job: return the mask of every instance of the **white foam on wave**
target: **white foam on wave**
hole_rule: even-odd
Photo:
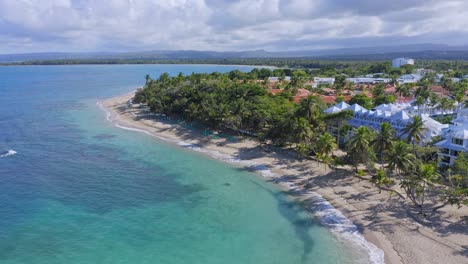
[[[313,211],[318,217],[319,221],[326,226],[336,235],[338,239],[344,239],[353,243],[363,249],[367,251],[370,263],[379,264],[384,264],[384,252],[372,243],[366,240],[359,231],[356,225],[343,215],[340,211],[335,208],[325,199],[320,194],[313,192],[309,192],[313,203],[312,207]]]
[[[97,103],[96,101],[96,105],[102,110],[106,113],[106,120],[112,122],[111,117],[112,116],[110,111],[107,111],[109,110],[105,107],[103,105],[99,100]]]
[[[0,155],[0,159],[1,158],[14,155],[18,153],[14,150],[9,150]]]
[[[343,215],[340,211],[335,208],[319,194],[311,191],[307,191],[313,202],[312,210],[316,215],[321,223],[332,231],[339,240],[345,240],[352,243],[361,249],[366,251],[370,262],[374,264],[384,264],[384,252],[379,248],[365,239],[361,234],[355,224]],[[180,141],[177,145],[198,152],[206,154],[212,158],[233,164],[240,165],[260,174],[265,177],[274,177],[275,175],[266,165],[257,163],[255,161],[247,160],[243,160],[237,157],[215,151],[205,149],[195,144],[192,144],[188,142]],[[292,182],[285,181],[281,183],[294,192],[302,189]]]
[[[312,210],[318,218],[320,222],[334,233],[339,240],[345,240],[352,243],[367,252],[370,262],[374,264],[384,264],[384,252],[372,243],[366,240],[355,225],[338,210],[319,194],[311,191],[307,191],[313,202]],[[99,102],[97,104],[106,114],[106,119],[114,124],[116,127],[127,130],[146,134],[166,141],[175,143],[180,146],[206,155],[218,160],[232,164],[239,165],[268,178],[276,176],[266,165],[249,160],[243,160],[237,157],[204,148],[198,145],[183,141],[175,141],[162,137],[143,129],[128,127],[120,125],[116,120],[112,118],[112,114]],[[289,189],[293,191],[300,190],[300,187],[290,181],[279,182],[284,185]]]

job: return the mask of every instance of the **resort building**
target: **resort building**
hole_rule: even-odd
[[[327,77],[314,77],[313,79],[314,81],[317,85],[324,84],[332,85],[335,81],[335,78]]]
[[[402,84],[411,83],[415,83],[422,79],[423,77],[422,75],[418,74],[406,74],[401,76],[397,79],[398,83]]]
[[[386,104],[378,106],[373,110],[369,110],[357,104],[354,104],[350,106],[345,103],[340,103],[325,110],[324,113],[337,113],[346,110],[351,110],[353,113],[353,117],[347,122],[354,127],[367,126],[379,131],[381,123],[389,123],[397,132],[397,136],[404,139],[406,135],[403,134],[403,130],[407,125],[408,123],[412,122],[414,116],[420,116],[423,121],[425,128],[425,132],[422,141],[427,142],[431,141],[432,138],[441,134],[443,129],[449,126],[440,123],[433,119],[428,114],[420,113],[416,111],[405,111],[413,106],[407,103],[397,104]]]
[[[392,67],[394,68],[398,68],[404,65],[414,65],[414,59],[404,58],[397,58],[393,60],[392,61]]]
[[[444,129],[442,135],[445,139],[435,144],[439,149],[439,153],[438,153],[441,166],[442,165],[448,166],[453,165],[456,158],[460,152],[468,152],[468,107],[459,111],[456,119],[452,120],[452,124],[448,128]]]
[[[282,80],[281,77],[268,77],[268,81],[272,83],[280,82]],[[291,77],[290,76],[286,76],[282,78],[284,79],[283,80],[288,82],[291,81]]]
[[[390,83],[392,79],[388,78],[381,78],[363,77],[359,77],[357,78],[346,78],[346,81],[351,82],[358,85],[363,84],[371,84],[386,83]]]

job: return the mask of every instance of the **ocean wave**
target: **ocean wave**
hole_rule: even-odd
[[[384,264],[384,252],[379,248],[370,242],[367,241],[359,231],[356,225],[335,208],[325,199],[320,194],[311,191],[307,191],[313,202],[312,210],[322,224],[331,230],[339,240],[343,239],[366,251],[370,262],[374,264]],[[198,145],[183,141],[179,141],[177,145],[191,150],[202,153],[221,161],[242,166],[251,171],[258,173],[267,178],[276,176],[266,165],[249,160],[243,160],[237,157],[230,155],[221,153],[217,151],[209,150],[203,148]],[[291,182],[278,182],[292,191],[298,191],[302,188]]]
[[[352,242],[361,248],[366,250],[368,254],[370,262],[376,264],[384,264],[384,252],[372,243],[366,240],[360,232],[355,224],[343,215],[340,211],[335,208],[325,199],[320,194],[309,191],[311,198],[312,204],[311,208],[318,218],[321,223],[326,226],[339,238],[345,239]]]
[[[112,122],[111,116],[112,118],[111,112],[105,107],[103,105],[99,100],[97,103],[96,101],[96,105],[102,110],[106,113],[106,120]]]
[[[313,201],[312,210],[323,225],[330,229],[333,234],[339,239],[343,239],[354,244],[367,252],[370,262],[374,264],[384,264],[384,252],[372,243],[366,240],[360,232],[355,224],[343,215],[340,211],[335,208],[325,199],[320,194],[311,191],[307,191]],[[201,146],[184,141],[175,141],[162,137],[143,129],[128,127],[121,125],[113,119],[111,114],[102,104],[98,104],[106,113],[106,119],[114,124],[116,127],[127,130],[146,134],[166,141],[175,143],[181,147],[186,148],[201,153],[217,160],[244,167],[251,171],[258,173],[267,178],[272,178],[276,175],[269,169],[267,165],[250,160],[243,160],[237,157],[201,147]],[[279,183],[285,186],[292,191],[299,191],[300,187],[291,182],[285,181]]]
[[[0,153],[0,158],[1,158],[17,154],[17,152],[13,150],[9,150],[5,152],[4,151],[1,155]]]

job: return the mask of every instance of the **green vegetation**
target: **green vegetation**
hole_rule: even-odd
[[[285,68],[294,68],[307,69],[317,76],[333,76],[341,74],[345,74],[349,77],[353,77],[364,74],[379,74],[383,73],[392,76],[396,76],[412,72],[416,68],[427,68],[439,71],[444,71],[448,77],[461,77],[468,74],[468,57],[464,54],[465,57],[455,56],[449,60],[445,60],[428,57],[415,57],[410,54],[391,54],[384,57],[369,55],[363,55],[348,57],[302,57],[280,58],[237,58],[215,59],[180,59],[158,58],[126,58],[104,59],[69,59],[39,60],[20,62],[4,63],[0,63],[0,65],[62,65],[85,64],[209,64],[232,65],[264,65]],[[397,69],[391,68],[390,59],[404,56],[411,57],[416,59],[416,65],[406,65]]]
[[[396,192],[391,186],[399,186],[404,193],[399,196],[404,197],[424,215],[448,204],[467,205],[467,178],[468,164],[466,157],[459,157],[450,174],[445,176],[440,175],[437,169],[437,149],[430,146],[419,146],[424,132],[421,119],[417,116],[404,130],[404,141],[397,139],[394,129],[388,123],[383,123],[378,132],[368,127],[350,128],[346,121],[353,113],[348,111],[332,114],[324,114],[325,104],[318,97],[310,96],[297,103],[293,103],[292,96],[296,88],[301,87],[309,77],[305,71],[255,69],[248,73],[237,71],[222,73],[179,75],[172,77],[164,73],[157,79],[146,78],[146,85],[135,94],[134,102],[146,104],[153,112],[181,118],[190,122],[197,122],[213,129],[219,129],[243,135],[252,136],[267,144],[295,150],[301,159],[314,156],[326,166],[352,165],[357,172],[362,172],[364,168],[372,176],[371,180],[380,190],[384,189]],[[279,76],[281,81],[286,74],[292,76],[291,82],[279,81],[276,85],[284,88],[284,92],[274,95],[268,92],[269,83],[267,81],[269,76]],[[346,156],[340,160],[332,155],[341,139],[346,138]],[[366,105],[366,98],[356,96],[352,99],[361,104]],[[377,160],[380,165],[379,169],[374,168]],[[381,92],[377,90],[373,92],[378,96]]]

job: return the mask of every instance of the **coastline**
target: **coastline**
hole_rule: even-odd
[[[211,157],[243,167],[261,174],[268,180],[278,183],[284,188],[308,210],[317,215],[319,220],[340,238],[357,243],[369,253],[372,263],[408,263],[461,263],[466,260],[466,251],[468,247],[461,242],[468,237],[466,234],[442,237],[437,233],[412,221],[406,214],[397,197],[389,197],[388,193],[381,193],[370,183],[351,176],[347,170],[341,169],[333,171],[314,161],[298,161],[288,152],[262,146],[259,142],[252,139],[244,139],[233,141],[222,138],[204,135],[198,131],[194,131],[176,124],[171,124],[140,108],[127,107],[127,102],[134,94],[130,93],[125,95],[103,100],[97,103],[107,112],[107,119],[120,128],[141,132],[198,152]]]

